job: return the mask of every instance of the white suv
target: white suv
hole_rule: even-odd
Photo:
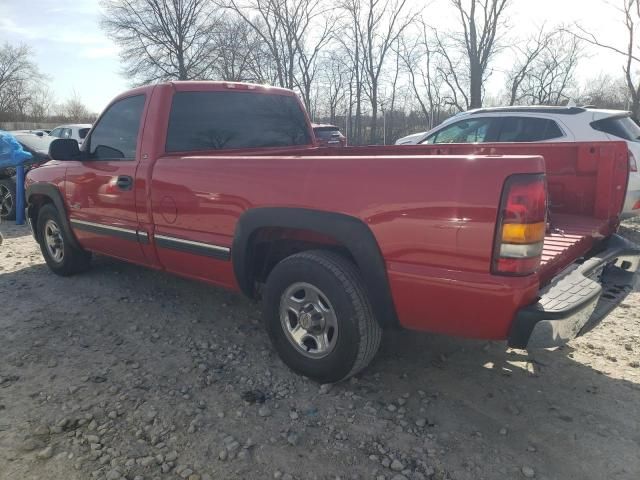
[[[396,145],[453,143],[522,142],[558,142],[626,140],[629,151],[630,173],[625,204],[621,216],[628,217],[640,214],[640,175],[637,170],[636,159],[640,158],[640,127],[630,118],[630,112],[598,109],[587,107],[561,107],[533,106],[531,107],[507,107],[485,108],[472,110],[455,115],[430,131],[404,137],[396,141]]]
[[[81,146],[84,140],[87,135],[92,125],[90,124],[71,124],[59,126],[52,130],[48,135],[59,138],[68,138],[75,139]]]

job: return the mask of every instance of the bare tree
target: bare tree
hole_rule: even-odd
[[[401,70],[400,38],[398,38],[395,45],[392,49],[394,60],[392,72],[392,80],[388,85],[390,93],[384,88],[382,93],[379,97],[380,108],[383,114],[383,145],[387,145],[389,140],[394,134],[397,101],[399,86],[399,82]]]
[[[216,78],[229,81],[251,81],[264,82],[265,80],[256,68],[256,64],[260,63],[264,60],[262,56],[261,41],[252,28],[240,17],[233,15],[227,15],[219,21],[219,27],[212,34],[212,47],[215,52],[216,61],[213,68]]]
[[[545,26],[543,25],[536,34],[527,39],[525,44],[521,46],[516,41],[513,47],[515,58],[515,62],[513,67],[507,74],[507,80],[509,92],[509,105],[514,105],[521,101],[520,94],[522,85],[537,59],[548,45],[552,36],[545,31]]]
[[[228,4],[223,3],[220,5],[233,11],[250,26],[267,47],[275,65],[278,86],[286,88],[293,88],[294,82],[294,71],[295,59],[293,50],[295,47],[288,31],[288,26],[284,25],[282,11],[285,3],[281,0],[247,0],[246,2],[237,0],[229,0]]]
[[[14,46],[6,43],[0,49],[0,116],[5,118],[12,115],[19,116],[26,115],[32,93],[45,79],[31,58],[32,54],[29,48],[25,45]]]
[[[400,53],[408,78],[409,85],[426,123],[426,129],[430,129],[440,121],[440,113],[444,107],[443,88],[444,83],[442,73],[437,67],[437,50],[429,34],[429,28],[424,21],[418,23],[417,33],[401,41]]]
[[[340,6],[342,10],[346,12],[348,20],[342,23],[339,30],[341,33],[336,39],[342,46],[349,58],[351,65],[351,74],[349,84],[348,102],[349,108],[347,124],[351,135],[350,143],[355,144],[360,144],[363,138],[362,131],[362,106],[363,84],[363,57],[361,51],[360,32],[361,10],[361,0],[341,0]]]
[[[630,108],[635,119],[640,121],[640,79],[637,74],[639,58],[638,47],[636,36],[636,29],[640,20],[640,0],[618,0],[621,7],[616,7],[621,14],[627,39],[626,45],[622,46],[618,46],[600,41],[596,35],[582,26],[577,24],[573,33],[576,37],[590,44],[619,55],[624,58],[624,64],[622,68],[631,102]]]
[[[334,22],[325,5],[313,0],[228,0],[223,6],[232,11],[245,21],[267,47],[275,68],[277,84],[282,87],[292,89],[297,86],[300,91],[306,108],[311,110],[311,98],[312,84],[316,76],[316,66],[320,53],[330,38]]]
[[[577,96],[582,104],[589,105],[594,105],[600,108],[605,108],[621,110],[627,110],[629,107],[629,97],[625,77],[615,78],[607,74],[601,74],[595,77],[589,78],[585,81],[585,85]]]
[[[325,14],[322,18],[321,24],[317,26],[313,42],[309,42],[305,36],[300,37],[296,37],[296,41],[298,53],[298,64],[299,74],[296,78],[296,85],[301,92],[304,103],[308,110],[311,110],[311,92],[313,84],[317,74],[317,67],[321,52],[330,40],[332,35],[335,19]],[[310,24],[313,20],[314,15],[305,12],[304,17],[305,24]]]
[[[385,61],[389,52],[396,41],[416,18],[417,13],[407,14],[407,0],[363,0],[362,11],[362,21],[358,23],[359,33],[359,40],[361,44],[363,61],[367,82],[367,94],[371,103],[371,126],[370,141],[373,145],[378,142],[377,120],[378,106],[378,98],[382,72],[385,65]]]
[[[91,120],[93,116],[82,100],[78,93],[74,90],[71,97],[60,107],[61,113],[67,121],[74,122],[86,122]]]
[[[482,106],[483,87],[491,60],[499,49],[500,32],[504,27],[504,14],[512,0],[450,0],[457,13],[461,30],[446,39],[436,33],[436,40],[439,46],[440,53],[444,58],[444,62],[441,68],[446,82],[452,90],[453,101],[458,107],[477,108]],[[454,52],[463,53],[460,57],[456,58]],[[466,72],[461,74],[463,67]],[[464,100],[462,104],[460,97]]]
[[[328,56],[322,59],[320,67],[322,71],[321,80],[323,87],[321,90],[321,94],[325,101],[327,108],[330,123],[335,124],[339,106],[344,106],[347,95],[347,88],[353,72],[352,66],[347,64],[341,53],[333,50]]]
[[[121,58],[125,65],[125,74],[137,84],[175,79],[184,80],[207,78],[210,74],[215,58],[212,54],[211,41],[216,25],[213,4],[207,0],[101,0],[101,5],[105,9],[100,23],[106,32],[121,48]]]
[[[46,86],[42,85],[33,90],[29,102],[29,114],[32,120],[37,123],[42,122],[51,114],[51,110],[54,102],[54,96],[52,90]]]
[[[565,102],[569,97],[569,91],[576,86],[575,74],[578,63],[583,55],[582,44],[581,40],[562,29],[545,32],[542,28],[520,51],[521,55],[515,66],[507,76],[509,91],[510,105],[525,103],[530,104],[557,105]]]
[[[550,36],[550,40],[527,73],[521,85],[519,96],[527,103],[542,105],[559,105],[566,102],[569,98],[569,91],[575,87],[575,74],[578,62],[582,56],[581,41],[577,38],[562,32],[557,32]]]

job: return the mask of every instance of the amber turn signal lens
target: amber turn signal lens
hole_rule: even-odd
[[[502,243],[523,244],[527,244],[539,242],[544,239],[546,228],[545,222],[538,222],[529,224],[509,223],[503,224],[502,235]]]

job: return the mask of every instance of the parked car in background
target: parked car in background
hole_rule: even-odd
[[[42,136],[26,131],[11,131],[10,134],[22,145],[23,149],[31,153],[32,159],[25,166],[25,170],[28,171],[48,161],[50,158],[48,154],[49,145],[55,138],[47,136]],[[16,211],[15,207],[16,205],[16,189],[15,168],[2,168],[0,171],[0,218],[4,220],[11,220],[15,219]]]
[[[32,133],[36,135],[41,136],[49,135],[50,131],[51,130],[41,129],[37,129],[33,130],[30,130],[30,133]]]
[[[84,139],[91,128],[92,124],[70,124],[56,127],[49,134],[50,136],[58,138],[68,138],[75,139],[81,146],[84,140]]]
[[[624,140],[628,144],[630,170],[627,194],[622,216],[627,217],[640,215],[640,174],[637,167],[637,161],[640,157],[640,127],[632,120],[630,112],[624,111],[599,109],[588,107],[515,106],[475,109],[455,115],[430,131],[404,137],[395,142],[399,145],[418,144],[520,142],[566,142]]]
[[[50,130],[38,129],[29,129],[25,130],[15,130],[10,132],[13,134],[33,134],[41,137],[47,135],[49,135]]]
[[[314,135],[320,147],[346,147],[346,137],[340,132],[339,127],[328,124],[312,124]]]
[[[428,132],[424,131],[422,132],[414,133],[396,140],[395,144],[398,145],[410,145],[417,144]]]

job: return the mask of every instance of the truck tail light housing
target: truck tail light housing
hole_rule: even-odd
[[[504,184],[498,218],[492,265],[492,273],[502,275],[522,276],[530,274],[536,271],[540,265],[546,229],[547,205],[547,194],[545,174],[517,174],[509,177]]]
[[[628,152],[629,168],[631,172],[636,172],[638,171],[636,159],[633,153],[629,150]]]

